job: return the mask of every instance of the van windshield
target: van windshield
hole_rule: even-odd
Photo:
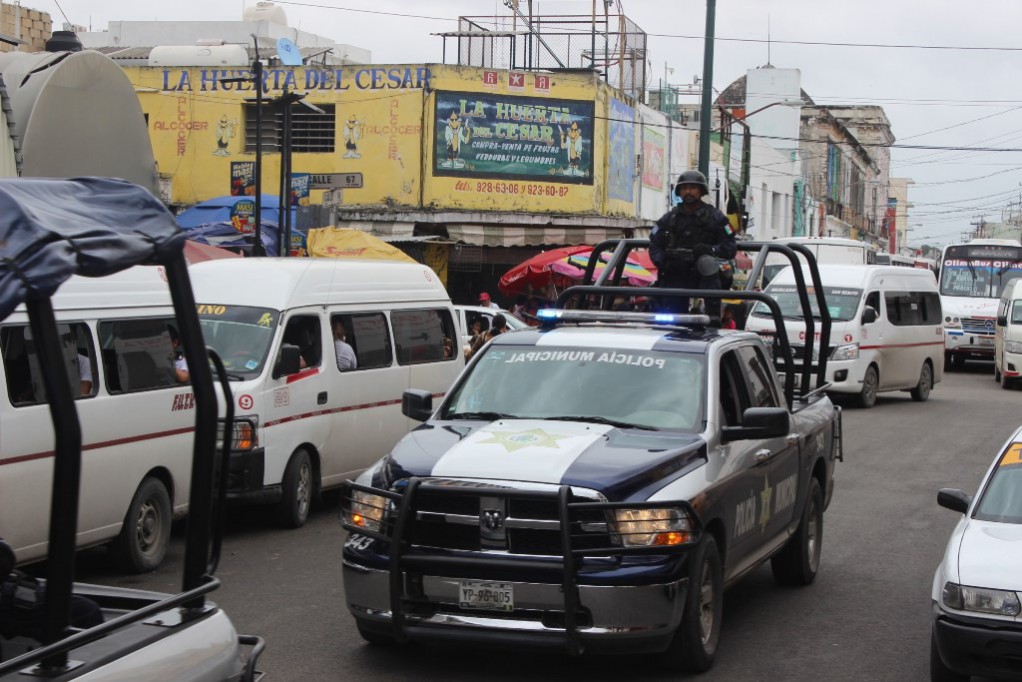
[[[824,287],[824,294],[828,310],[833,321],[848,321],[855,318],[863,292],[861,289],[838,287]],[[802,318],[802,310],[799,300],[797,287],[793,285],[771,285],[763,292],[772,296],[777,302],[784,316]],[[758,303],[752,312],[755,317],[771,318],[770,309],[763,303]],[[815,318],[819,318],[819,310],[815,295],[811,287],[808,291],[812,312]]]
[[[246,379],[261,374],[277,325],[279,311],[255,307],[212,304],[200,304],[197,306],[205,342],[220,355],[226,370],[235,379]]]

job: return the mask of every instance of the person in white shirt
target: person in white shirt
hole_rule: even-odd
[[[80,396],[91,396],[93,383],[93,376],[89,357],[84,354],[79,352],[77,356],[80,384]]]
[[[341,320],[335,320],[333,324],[333,328],[336,359],[338,367],[341,371],[349,371],[357,368],[357,359],[352,347],[346,341],[346,332]]]
[[[501,307],[499,305],[492,301],[490,295],[486,292],[481,292],[479,295],[479,305],[485,307],[498,309]]]

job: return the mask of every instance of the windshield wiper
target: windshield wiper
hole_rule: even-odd
[[[493,421],[501,419],[518,419],[518,416],[496,412],[477,411],[475,412],[455,412],[445,415],[445,419],[451,420],[455,419],[476,420],[482,420]]]
[[[245,377],[241,375],[234,373],[227,372],[226,375],[227,379],[233,381],[244,381]]]
[[[601,416],[566,415],[562,416],[544,417],[545,420],[558,421],[571,421],[589,423],[594,423],[610,425],[619,428],[633,428],[645,430],[658,430],[655,427],[606,418]]]

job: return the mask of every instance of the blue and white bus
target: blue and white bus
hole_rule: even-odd
[[[939,284],[944,319],[945,369],[960,368],[968,358],[992,358],[994,351],[995,318],[999,298],[1009,280],[1022,277],[1022,243],[1016,240],[992,239],[975,239],[967,243],[945,246],[940,263]]]

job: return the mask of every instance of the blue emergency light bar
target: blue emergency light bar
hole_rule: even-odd
[[[707,327],[710,323],[709,315],[699,314],[651,313],[619,311],[608,311],[577,309],[542,309],[537,312],[537,316],[542,322],[544,326],[551,326],[558,322],[596,322],[619,323],[634,323],[660,325],[701,327]]]

